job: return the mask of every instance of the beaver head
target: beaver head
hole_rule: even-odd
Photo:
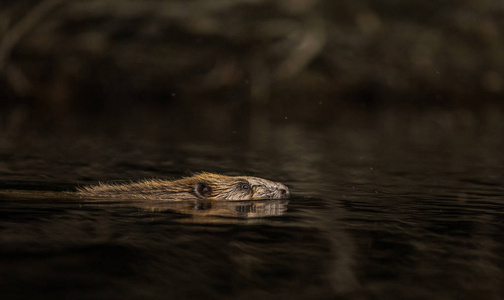
[[[273,199],[287,199],[290,195],[289,190],[285,185],[260,178],[248,176],[237,176],[235,177],[209,173],[201,173],[189,178],[194,180],[193,188],[196,196],[203,199],[216,200],[250,200]]]

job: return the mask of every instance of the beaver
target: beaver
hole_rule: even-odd
[[[212,173],[202,172],[189,177],[176,180],[168,180],[152,179],[134,182],[119,184],[113,184],[101,183],[97,185],[84,187],[78,189],[77,194],[84,197],[99,198],[129,198],[155,200],[171,200],[173,201],[202,199],[207,200],[250,200],[273,199],[287,199],[290,194],[288,188],[283,184],[256,177],[246,176],[228,176]]]

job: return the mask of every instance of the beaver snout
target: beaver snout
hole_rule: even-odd
[[[285,199],[289,198],[290,194],[289,190],[286,186],[282,184],[277,184],[281,186],[277,189],[276,196],[278,197],[275,197],[281,199]]]

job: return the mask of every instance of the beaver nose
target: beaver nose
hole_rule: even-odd
[[[289,196],[289,191],[286,189],[280,188],[279,191],[280,197],[283,198],[288,198]]]

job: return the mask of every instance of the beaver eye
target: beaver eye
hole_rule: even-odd
[[[241,187],[241,189],[246,190],[250,189],[250,185],[248,184],[242,184]]]

